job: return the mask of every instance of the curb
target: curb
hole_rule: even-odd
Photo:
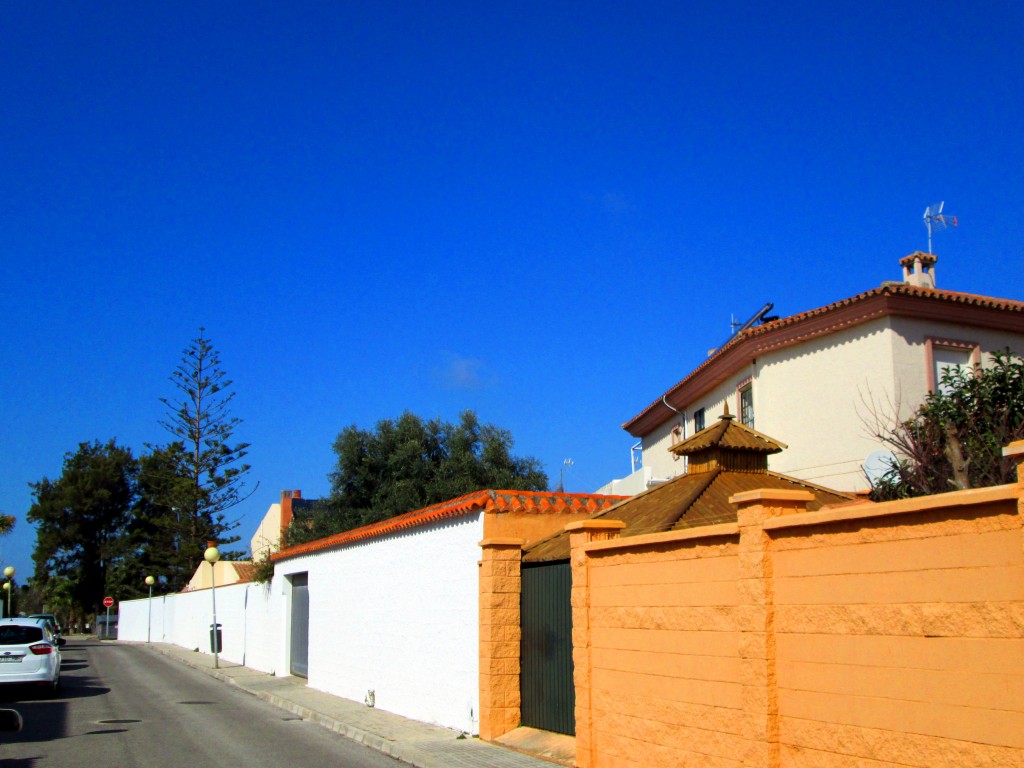
[[[188,658],[168,651],[158,646],[150,646],[151,649],[167,658],[204,673],[219,681],[227,683],[276,707],[345,737],[393,758],[420,768],[428,768],[424,763],[413,762],[409,755],[401,754],[406,750],[396,749],[394,743],[376,734],[344,723],[334,718],[271,693],[251,690],[245,686],[240,684],[237,679],[202,665],[191,663]]]

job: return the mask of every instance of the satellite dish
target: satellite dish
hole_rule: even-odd
[[[893,454],[882,450],[878,450],[871,453],[867,456],[863,464],[863,470],[868,479],[873,485],[892,468]]]

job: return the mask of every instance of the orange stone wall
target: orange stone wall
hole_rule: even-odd
[[[577,698],[577,765],[583,768],[656,768],[660,766],[747,767],[1024,766],[1024,484],[952,493],[912,500],[807,512],[805,491],[758,491],[734,496],[740,523],[617,540],[615,530],[587,536],[586,522],[569,526],[573,548],[573,608]]]
[[[481,541],[482,557],[480,562],[479,625],[480,658],[479,663],[480,698],[479,735],[481,739],[492,740],[517,727],[521,718],[520,677],[520,650],[521,630],[520,617],[522,540],[510,538],[494,538]]]
[[[925,510],[896,517],[824,521],[820,525],[774,530],[780,766],[903,765],[928,767],[1024,765],[1024,545],[1015,499],[1000,502]]]
[[[568,523],[589,518],[594,509],[574,512],[562,509],[548,512],[539,512],[534,510],[514,512],[498,512],[488,511],[484,517],[484,538],[489,539],[515,538],[523,540],[525,547],[552,534],[562,531]]]

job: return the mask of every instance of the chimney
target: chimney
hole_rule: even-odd
[[[903,279],[906,284],[929,288],[936,288],[936,282],[935,265],[938,259],[935,255],[917,251],[899,260],[903,270]]]
[[[292,504],[294,499],[301,499],[301,490],[283,490],[281,493],[281,499],[280,506],[281,510],[280,525],[280,536],[279,541],[283,540],[284,535],[293,518]]]

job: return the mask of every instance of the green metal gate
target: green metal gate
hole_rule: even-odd
[[[522,725],[570,735],[575,735],[575,695],[572,654],[571,569],[567,563],[524,565],[522,569],[521,618],[521,717]]]

